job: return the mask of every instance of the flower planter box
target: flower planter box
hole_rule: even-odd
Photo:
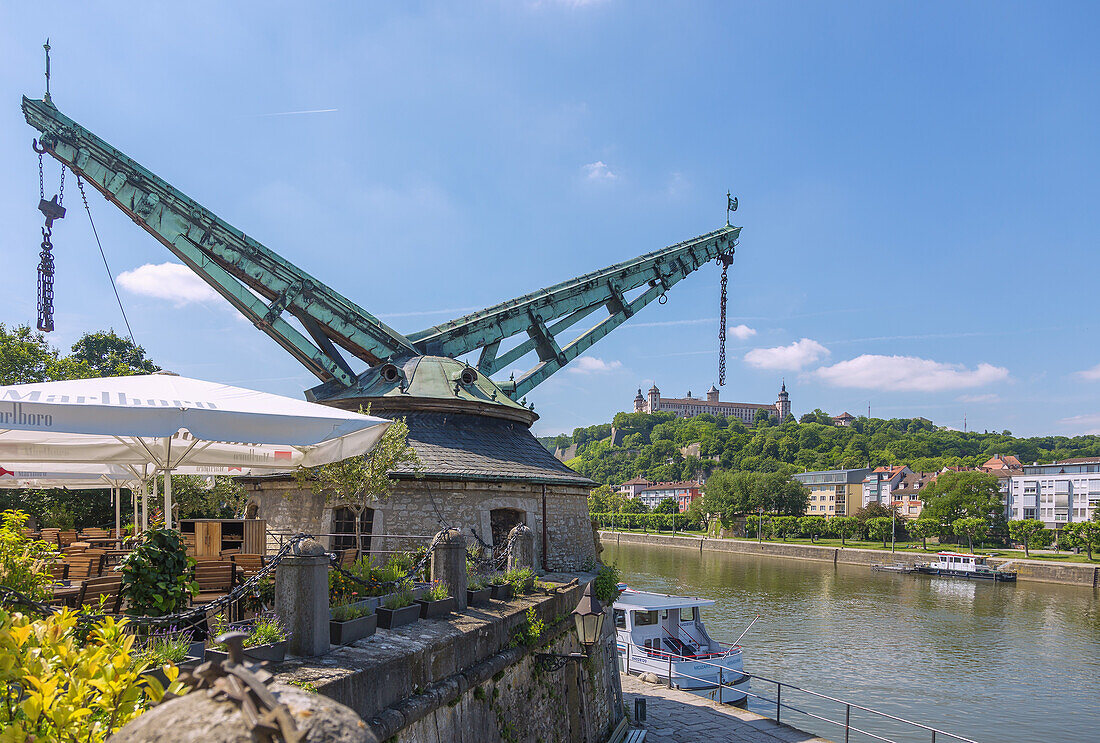
[[[457,609],[457,603],[455,597],[448,597],[444,599],[435,601],[420,599],[416,601],[420,608],[420,618],[424,619],[429,618],[437,618],[448,614]]]
[[[495,584],[491,586],[491,598],[496,600],[505,601],[510,601],[513,597],[513,590],[510,584]]]
[[[330,643],[337,645],[347,645],[375,634],[378,623],[378,614],[372,614],[345,621],[330,620]]]
[[[195,658],[202,660],[205,656],[205,643],[201,641],[190,643],[187,653],[188,658]]]
[[[530,577],[524,581],[521,585],[521,593],[526,594],[532,593],[534,590],[536,578],[534,577]]]
[[[487,587],[476,590],[467,589],[467,602],[468,606],[478,606],[487,604],[490,600],[492,596],[492,587]]]
[[[285,658],[287,641],[279,642],[242,648],[245,659],[255,662],[269,661],[275,663],[282,662]],[[212,649],[206,649],[205,654],[206,660],[216,661],[225,660],[229,655],[225,652]]]
[[[349,603],[349,606],[362,607],[366,607],[375,611],[394,594],[390,593],[379,596],[364,597],[358,601]],[[413,599],[417,599],[421,597],[426,593],[430,586],[426,584],[417,583],[411,590]]]
[[[155,667],[142,672],[141,676],[145,679],[155,679],[160,684],[162,688],[167,688],[169,684],[167,677],[161,667]]]
[[[389,609],[385,607],[380,607],[376,610],[377,618],[377,626],[388,629],[394,629],[400,626],[414,622],[418,620],[420,616],[420,606],[416,602],[408,606],[397,609]]]

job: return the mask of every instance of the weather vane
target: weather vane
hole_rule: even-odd
[[[50,89],[49,91],[50,75],[50,55],[49,57],[50,47],[51,49],[48,37],[46,43],[44,44],[45,56],[45,67],[46,89],[44,97],[44,101],[51,102]]]
[[[730,214],[738,209],[738,199],[735,197],[731,197],[730,191],[727,191],[727,226],[730,226]]]

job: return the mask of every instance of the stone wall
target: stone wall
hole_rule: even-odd
[[[848,564],[867,565],[876,563],[929,561],[932,555],[924,553],[866,549],[849,549],[824,546],[678,536],[668,535],[602,531],[599,536],[604,543],[624,543],[669,546],[686,549],[755,554]],[[1097,587],[1100,583],[1100,566],[1082,563],[1058,563],[1035,560],[1011,560],[991,557],[988,562],[995,567],[1011,563],[1007,569],[1017,571],[1017,580],[1059,583]]]
[[[523,513],[527,525],[534,531],[537,562],[542,567],[545,542],[546,570],[568,571],[591,567],[596,555],[587,504],[588,489],[582,487],[512,482],[457,481],[424,478],[398,481],[389,497],[375,505],[371,532],[377,535],[417,535],[426,539],[414,540],[385,537],[371,539],[371,550],[400,550],[423,544],[445,524],[458,528],[473,542],[473,530],[485,542],[492,544],[491,511],[495,509],[514,509]],[[257,516],[267,521],[270,530],[323,534],[332,532],[332,509],[325,507],[323,497],[309,490],[302,490],[293,479],[255,479],[244,484],[258,508]],[[543,525],[544,500],[546,519]]]
[[[593,651],[591,659],[582,663],[571,661],[555,671],[539,669],[533,655],[536,651],[566,654],[580,650],[569,614],[579,601],[583,582],[547,595],[520,598],[506,605],[494,601],[492,607],[472,608],[445,621],[421,621],[390,631],[380,629],[375,636],[316,659],[292,659],[279,668],[279,681],[310,684],[321,693],[357,711],[377,739],[405,743],[599,743],[623,715],[612,619],[605,619],[603,640]],[[517,631],[529,627],[528,610],[547,627],[534,647],[515,640]]]

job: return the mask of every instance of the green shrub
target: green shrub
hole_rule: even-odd
[[[438,601],[450,598],[451,592],[445,581],[435,581],[424,596],[424,599],[431,601]]]
[[[248,633],[242,644],[245,648],[281,642],[288,639],[288,634],[277,616],[272,612],[268,612],[255,619],[250,625],[235,626],[229,623],[224,614],[220,613],[211,619],[210,626],[210,636],[215,638],[232,630],[239,629]],[[223,652],[227,649],[226,644],[214,642],[212,647]]]
[[[518,626],[513,631],[512,636],[511,647],[522,645],[530,647],[536,645],[540,640],[545,629],[545,622],[537,617],[535,607],[531,606],[527,611],[525,615],[525,621]]]
[[[118,621],[108,617],[96,622],[83,642],[78,637],[77,614],[67,609],[36,621],[25,615],[0,610],[0,683],[5,689],[5,703],[0,705],[0,741],[74,741],[100,743],[164,696],[165,691],[178,695],[186,690],[177,680],[178,668],[168,663],[162,668],[170,683],[166,691],[157,679],[141,675],[152,667],[150,660],[136,652],[135,636],[125,631],[126,620]]]
[[[534,571],[530,568],[518,568],[504,573],[504,582],[511,584],[514,593],[517,595],[530,593],[533,589],[533,582],[536,577]]]
[[[342,604],[332,607],[332,620],[340,622],[345,622],[367,616],[373,613],[373,609],[367,604]]]
[[[593,593],[598,600],[606,606],[610,606],[620,596],[621,590],[617,587],[621,580],[621,571],[614,565],[601,567],[594,580]]]
[[[147,640],[141,652],[141,657],[149,661],[150,665],[159,666],[167,663],[178,664],[186,658],[192,641],[192,635],[188,632],[178,633],[166,632],[164,633],[156,633]]]
[[[152,529],[142,533],[137,544],[132,551],[121,560],[117,569],[122,573],[122,594],[129,602],[129,613],[144,616],[163,616],[177,612],[185,608],[191,596],[198,592],[197,585],[192,578],[193,559],[188,557],[180,533],[169,529]]]
[[[3,512],[0,522],[0,584],[18,591],[37,601],[46,600],[50,595],[50,586],[53,582],[49,569],[59,557],[56,547],[44,541],[29,539],[22,534],[28,515],[21,511],[8,510]]]
[[[387,609],[394,610],[409,606],[414,602],[412,593],[409,589],[405,588],[394,593],[385,600],[382,605]]]

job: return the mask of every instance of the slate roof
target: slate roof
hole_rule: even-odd
[[[524,481],[549,484],[564,484],[591,487],[597,483],[567,467],[537,441],[527,426],[517,422],[470,414],[425,412],[412,412],[404,415],[409,429],[409,442],[421,460],[423,475],[466,480],[495,481]],[[412,474],[412,467],[397,469],[395,475]]]

